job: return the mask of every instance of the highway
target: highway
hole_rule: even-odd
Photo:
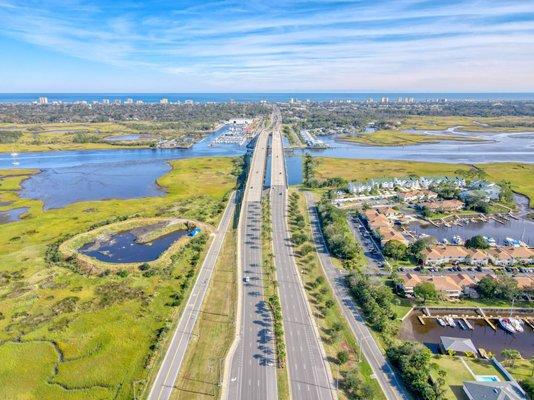
[[[242,204],[238,229],[238,270],[239,284],[238,291],[237,334],[236,339],[228,355],[222,399],[243,400],[278,399],[274,348],[271,313],[264,298],[261,243],[261,232],[262,210],[261,201],[264,184],[265,167],[267,158],[269,131],[265,129],[258,134]]]
[[[148,398],[150,400],[166,400],[170,398],[172,392],[184,358],[207,291],[217,259],[223,244],[225,235],[232,221],[236,206],[235,202],[236,198],[234,191],[230,197],[226,208],[217,229],[214,233],[214,237],[203,262],[192,290],[173,335],[162,363],[151,388]]]
[[[337,398],[324,350],[321,343],[319,333],[315,325],[300,276],[298,272],[290,239],[290,234],[287,221],[287,191],[285,166],[282,141],[280,130],[280,116],[277,115],[273,130],[271,168],[271,190],[270,194],[273,231],[273,246],[279,293],[282,310],[290,385],[290,392],[292,400],[331,399]]]
[[[363,354],[371,366],[374,375],[388,400],[406,400],[410,399],[404,388],[385,357],[382,353],[360,313],[352,297],[346,284],[346,273],[341,271],[334,266],[331,261],[328,249],[324,240],[322,233],[314,199],[311,193],[307,192],[305,194],[312,227],[312,232],[314,241],[320,261],[338,302],[347,321],[361,348]]]

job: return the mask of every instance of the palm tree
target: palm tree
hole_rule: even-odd
[[[521,359],[521,355],[519,351],[515,349],[505,349],[503,350],[502,350],[501,354],[504,358],[506,360],[507,364],[513,367],[514,366],[517,359]]]

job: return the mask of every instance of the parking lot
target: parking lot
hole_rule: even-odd
[[[349,224],[356,238],[364,250],[364,254],[368,260],[369,264],[370,272],[372,272],[380,274],[386,272],[384,267],[387,266],[387,262],[382,254],[379,244],[375,240],[360,218],[356,216],[349,216]]]

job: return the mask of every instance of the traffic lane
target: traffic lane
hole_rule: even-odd
[[[215,236],[209,248],[187,302],[161,366],[148,397],[150,399],[168,399],[172,392],[175,382],[180,371],[185,354],[192,335],[194,327],[198,318],[198,314],[201,308],[214,267],[221,249],[224,238],[230,224],[235,208],[235,192],[230,197],[218,227],[214,234]]]
[[[306,302],[305,294],[298,276],[288,229],[286,222],[285,203],[286,205],[285,189],[274,188],[272,195],[274,235],[273,240],[276,252],[276,262],[286,338],[287,351],[292,393],[294,399],[333,399],[328,376],[325,370],[326,366],[320,348],[320,344],[317,339]],[[282,190],[282,196],[278,195]]]
[[[404,399],[410,399],[403,387],[397,378],[388,362],[378,347],[356,305],[350,293],[346,280],[346,274],[337,269],[331,262],[328,250],[320,229],[320,225],[314,200],[308,192],[305,194],[308,204],[308,209],[312,224],[312,235],[316,244],[317,251],[328,278],[332,284],[334,292],[342,305],[342,310],[358,341],[363,353],[370,364],[381,387],[387,398],[391,400]]]

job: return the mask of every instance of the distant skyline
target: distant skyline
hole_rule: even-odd
[[[0,0],[0,92],[267,92],[534,92],[534,0],[411,0],[233,1],[112,1],[54,0],[40,1]]]

